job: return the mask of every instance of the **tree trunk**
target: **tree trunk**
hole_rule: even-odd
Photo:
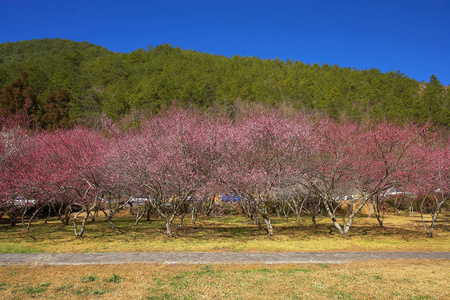
[[[298,210],[298,206],[295,200],[296,199],[292,199],[292,203],[291,205],[291,201],[288,200],[287,203],[288,207],[293,211],[296,216],[296,222],[299,223],[300,221],[300,214]]]
[[[273,236],[274,235],[273,228],[271,224],[270,216],[269,215],[265,209],[263,209],[259,211],[259,212],[263,219],[266,226],[266,231],[269,236]]]
[[[373,205],[375,206],[374,213],[378,222],[380,227],[382,228],[384,227],[383,225],[384,219],[382,218],[380,208],[378,204],[375,204],[377,205]]]
[[[171,227],[171,221],[167,219],[166,220],[166,224],[167,236],[171,238],[173,237],[173,235]]]
[[[428,231],[423,215],[424,214],[423,205],[426,200],[425,196],[421,203],[420,210],[421,217],[424,228],[428,238],[432,238],[434,235],[434,230],[436,222],[442,206],[445,203],[446,199],[443,199],[440,203],[435,197],[435,203],[437,204],[434,211],[433,211],[431,215],[432,219],[430,227]]]
[[[373,201],[374,214],[378,222],[380,227],[382,228],[384,227],[383,223],[384,221],[384,217],[381,215],[384,214],[383,203],[384,200],[381,200],[377,197],[379,196],[375,196],[374,203]]]
[[[430,227],[430,231],[428,237],[431,238],[433,237],[433,234],[437,218],[439,214],[441,205],[444,203],[442,201],[441,204],[440,202],[436,208],[436,209],[432,215],[432,222]]]
[[[51,209],[49,206],[48,211],[48,213],[46,219],[45,220],[45,224],[47,224],[49,219],[51,215]]]
[[[92,217],[91,222],[95,222],[95,221],[98,216],[98,209],[95,209]]]
[[[85,229],[87,220],[89,217],[92,211],[92,210],[96,209],[96,204],[94,204],[92,208],[88,209],[87,205],[84,205],[82,210],[75,215],[73,223],[74,223],[75,235],[80,238],[83,236]],[[83,212],[84,210],[85,214],[85,215],[82,221],[82,223],[78,232],[77,227],[76,221],[79,214]]]
[[[268,235],[271,236],[273,236],[274,235],[273,228],[271,224],[270,218],[267,215],[267,218],[263,218],[264,221],[266,225]]]
[[[24,222],[26,212],[28,211],[28,208],[24,207],[26,208],[23,208],[22,217],[22,225],[25,229],[26,228],[25,221]]]
[[[334,211],[332,212],[329,206],[328,202],[329,200],[325,201],[324,202],[324,206],[329,216],[333,223],[333,224],[338,231],[342,236],[345,236],[345,234],[342,228],[339,223],[338,223],[336,219],[335,213]]]
[[[381,218],[379,214],[377,214],[376,217],[380,227],[383,228],[384,228],[384,226],[383,222],[384,222]]]
[[[142,208],[142,212],[139,205],[137,205],[137,209],[136,218],[135,225],[137,226],[141,218],[142,218],[146,211],[145,206],[143,210]]]
[[[184,206],[183,211],[180,217],[180,224],[179,228],[182,229],[182,227],[184,219],[186,212],[186,206],[185,208]]]
[[[9,215],[10,221],[10,226],[12,227],[16,226],[17,219],[17,215],[14,213],[7,213],[8,217]]]
[[[73,222],[74,226],[75,235],[78,237],[80,237],[79,235],[77,226],[76,221],[78,217],[84,210],[84,208],[75,214]],[[87,212],[86,213],[87,215]]]
[[[409,210],[409,216],[411,217],[413,214],[413,206],[412,201],[410,201]]]
[[[342,236],[345,236],[346,234],[340,225],[337,221],[335,217],[331,217],[331,219],[333,223],[333,224],[338,231]]]
[[[211,201],[206,211],[206,216],[209,217],[209,215],[210,215],[212,211],[215,206],[215,200],[213,199],[211,199]]]
[[[83,218],[82,223],[80,228],[80,232],[78,233],[78,237],[80,237],[80,239],[83,235],[84,234],[87,220],[90,214],[90,212],[85,214],[87,215]]]
[[[112,217],[110,216],[102,209],[102,211],[104,214],[108,222],[113,230],[117,229],[116,228],[116,227],[112,221]]]
[[[182,229],[183,222],[185,214],[183,213],[180,218],[180,224],[179,228]]]
[[[58,212],[58,216],[63,225],[68,225],[70,220],[70,216],[72,212],[72,210],[71,205],[69,205],[64,209],[64,213],[62,211],[62,207],[64,206],[61,206]],[[64,218],[62,215],[64,214]]]
[[[147,213],[146,220],[149,221],[150,221],[151,209],[151,208],[149,205],[147,208]]]
[[[342,235],[346,236],[347,235],[352,224],[352,222],[354,218],[365,205],[368,200],[372,195],[370,197],[363,200],[353,212],[353,203],[352,206],[352,211],[348,218],[348,222],[347,223],[344,227],[344,234]]]
[[[36,216],[41,209],[43,207],[39,207],[41,208],[36,209],[32,216],[30,218],[27,226],[26,227],[27,231],[28,230],[30,229],[33,218]]]
[[[198,207],[197,209],[195,205],[194,205],[191,212],[191,219],[194,226],[196,223],[198,212]]]
[[[274,204],[274,208],[276,212],[277,218],[279,218],[281,213],[280,210],[281,212],[281,208],[279,204],[277,203],[275,206]]]

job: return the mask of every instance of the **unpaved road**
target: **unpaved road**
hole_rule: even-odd
[[[305,252],[249,253],[208,253],[150,252],[148,253],[68,253],[60,254],[46,253],[24,254],[0,254],[0,265],[71,265],[104,264],[147,263],[178,264],[281,264],[324,263],[344,263],[354,261],[362,261],[386,259],[407,259],[405,260],[415,259],[450,260],[450,252]]]

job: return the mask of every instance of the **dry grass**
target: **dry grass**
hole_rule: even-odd
[[[57,220],[51,220],[47,225],[42,221],[35,222],[28,232],[19,225],[12,229],[2,218],[4,223],[0,225],[0,253],[41,252],[66,253],[77,252],[201,252],[257,252],[302,251],[450,251],[450,212],[444,212],[440,216],[436,230],[436,236],[431,239],[426,237],[418,213],[412,217],[390,214],[385,217],[385,228],[380,228],[374,217],[361,216],[356,218],[348,236],[344,238],[337,233],[328,218],[318,218],[318,228],[313,227],[310,220],[306,215],[298,224],[291,218],[288,223],[282,218],[273,218],[275,236],[270,237],[244,217],[234,216],[200,219],[195,226],[186,218],[183,229],[179,229],[177,220],[174,224],[175,238],[166,238],[165,233],[165,224],[160,220],[154,219],[150,222],[142,220],[138,226],[134,226],[134,219],[124,213],[113,220],[120,231],[111,229],[106,221],[100,217],[93,223],[88,223],[84,238],[78,239],[74,236],[73,225],[64,226]]]
[[[0,266],[0,299],[27,299],[31,298],[54,299],[187,299],[362,299],[449,299],[450,289],[448,282],[450,271],[450,261],[414,261],[391,261],[356,262],[340,265],[199,265],[170,265],[148,264],[71,266]],[[114,282],[112,278],[121,279]]]

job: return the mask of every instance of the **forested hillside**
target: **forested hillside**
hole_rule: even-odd
[[[182,106],[229,108],[235,100],[263,103],[270,106],[286,105],[308,112],[319,112],[327,114],[336,119],[344,118],[354,120],[370,117],[376,120],[386,119],[404,121],[424,122],[431,118],[434,123],[448,127],[450,123],[450,88],[443,86],[434,75],[427,84],[416,81],[399,72],[382,73],[377,69],[360,70],[327,65],[307,64],[297,61],[235,56],[231,58],[175,48],[167,44],[134,51],[128,54],[110,52],[105,48],[85,42],[81,43],[59,39],[44,39],[0,44],[0,105],[2,114],[13,114],[26,108],[31,115],[36,125],[50,129],[71,124],[78,119],[94,119],[103,113],[116,120],[130,113],[146,109],[158,112],[162,105],[168,106],[175,101]]]

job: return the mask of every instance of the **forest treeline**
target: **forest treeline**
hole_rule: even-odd
[[[105,48],[85,42],[81,43],[62,39],[43,39],[0,44],[0,106],[2,115],[12,115],[25,110],[31,115],[35,126],[47,129],[70,126],[80,120],[92,123],[104,114],[115,120],[122,119],[132,120],[131,116],[144,111],[156,113],[175,102],[182,107],[192,106],[229,113],[236,101],[262,104],[269,107],[287,106],[309,113],[327,114],[333,118],[357,121],[367,118],[375,120],[387,120],[422,123],[430,119],[435,124],[448,127],[450,123],[450,87],[442,85],[436,76],[432,75],[428,83],[420,82],[409,78],[399,71],[383,73],[376,69],[360,70],[325,64],[306,64],[298,61],[236,56],[228,57],[181,49],[167,44],[137,50],[127,54],[111,52]]]

